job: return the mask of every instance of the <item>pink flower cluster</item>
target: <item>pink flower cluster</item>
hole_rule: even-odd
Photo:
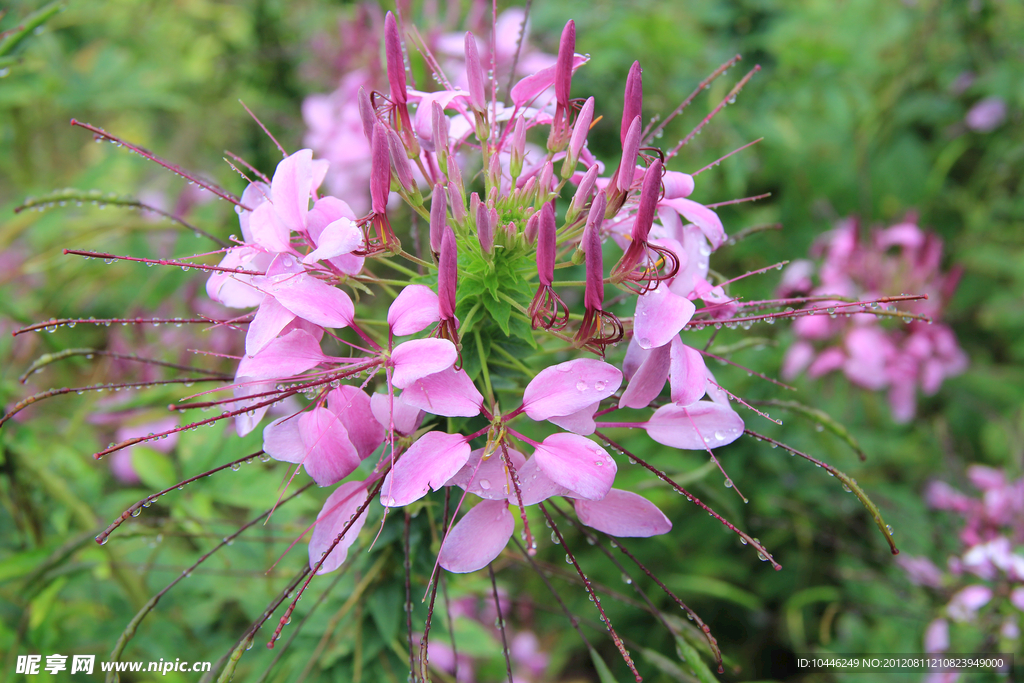
[[[1021,615],[1024,611],[1024,477],[1011,482],[1001,470],[973,464],[966,472],[971,484],[982,493],[980,498],[971,497],[943,482],[932,482],[925,491],[925,500],[931,508],[957,513],[965,523],[959,534],[964,550],[948,559],[948,571],[944,572],[927,558],[902,555],[896,559],[913,583],[939,590],[950,596],[941,616],[931,622],[926,630],[924,646],[927,652],[946,652],[950,646],[950,622],[978,622],[981,610],[987,607],[986,621],[998,629],[998,636],[1009,648],[1001,646],[1000,651],[1019,650]],[[948,677],[941,680],[957,680]]]
[[[792,326],[798,341],[786,352],[781,377],[789,380],[804,371],[814,377],[841,370],[851,382],[869,390],[887,390],[894,419],[899,422],[911,421],[916,411],[918,388],[926,395],[935,395],[945,378],[964,372],[968,361],[951,329],[938,321],[959,280],[960,271],[941,272],[942,242],[935,234],[919,228],[911,217],[904,222],[865,234],[854,219],[845,219],[815,242],[811,255],[821,260],[819,267],[809,260],[794,261],[784,272],[778,295],[811,294],[817,306],[859,299],[870,299],[913,292],[927,294],[927,299],[908,303],[905,327],[897,329],[884,326],[878,310],[867,313],[845,313],[801,318]]]

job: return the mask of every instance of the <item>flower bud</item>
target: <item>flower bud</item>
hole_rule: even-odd
[[[446,196],[443,187],[439,184],[435,184],[431,199],[431,207],[429,231],[429,238],[431,251],[435,254],[440,254],[441,242],[445,228],[447,227],[446,216],[447,207]]]
[[[476,113],[482,113],[486,111],[486,100],[484,80],[484,75],[477,47],[476,40],[472,33],[467,32],[465,36],[465,51],[466,71],[470,97],[470,106]]]
[[[628,192],[632,184],[635,173],[637,155],[639,150],[641,130],[641,120],[639,114],[632,121],[625,137],[621,162],[615,178],[616,191],[623,193]]]
[[[642,70],[638,61],[635,61],[630,69],[625,87],[623,117],[620,129],[620,142],[624,145],[630,125],[636,116],[642,116],[642,101],[643,97]]]
[[[510,171],[513,182],[518,178],[522,170],[525,155],[526,123],[525,118],[520,116],[516,120],[512,135],[510,155]]]
[[[494,230],[495,226],[492,220],[491,210],[484,204],[480,202],[476,194],[471,195],[471,205],[475,204],[475,208],[474,215],[476,219],[478,240],[484,252],[489,254],[492,251],[494,242]],[[496,221],[497,217],[496,212],[492,218]]]
[[[432,132],[432,138],[439,167],[442,172],[447,175],[447,169],[449,138],[449,123],[448,119],[439,103],[435,100],[431,102]]]
[[[523,235],[524,239],[527,244],[531,244],[537,240],[539,229],[540,212],[535,212],[529,216]]]
[[[388,144],[391,160],[400,184],[405,191],[410,195],[418,191],[416,184],[413,178],[408,156],[404,145],[401,139],[395,131],[389,129],[388,134]]]
[[[581,151],[584,145],[593,119],[594,107],[594,98],[590,96],[584,105],[577,119],[570,139],[568,151],[561,170],[561,178],[566,179],[573,175]]]
[[[538,182],[539,198],[542,201],[547,201],[553,187],[554,176],[553,163],[549,160],[543,165]]]
[[[575,53],[575,24],[573,20],[569,20],[565,26],[561,35],[556,64],[555,80],[556,100],[566,114],[569,108],[569,96],[571,87],[572,71]]]
[[[594,187],[599,170],[597,163],[589,168],[582,178],[575,194],[566,213],[565,219],[566,223],[574,223],[580,215],[589,200]]]
[[[395,106],[405,108],[407,101],[407,93],[404,58],[397,23],[393,13],[389,11],[385,17],[385,51],[387,70],[387,75],[390,87],[392,101]]]
[[[372,142],[373,130],[377,120],[370,98],[363,87],[360,87],[357,94],[357,102],[364,133],[368,142]]]
[[[439,257],[438,272],[438,300],[440,317],[443,321],[455,318],[457,272],[457,247],[454,233],[451,226],[446,226],[443,232]]]
[[[553,282],[553,275],[557,249],[556,240],[556,225],[554,209],[551,202],[546,202],[539,213],[540,218],[538,227],[536,261],[539,281],[541,285],[551,286]]]
[[[378,122],[374,125],[371,142],[371,168],[370,187],[372,212],[380,214],[385,213],[390,190],[391,164],[389,158],[389,146],[387,130],[383,123]]]

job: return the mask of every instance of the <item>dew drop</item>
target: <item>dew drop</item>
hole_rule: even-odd
[[[582,392],[588,390],[588,386],[586,382],[582,380],[581,380],[577,382],[576,386],[577,390]]]
[[[131,516],[134,517],[138,517],[141,513],[141,508],[137,508],[131,512]]]
[[[231,464],[230,469],[233,471],[238,471],[240,468],[240,464],[237,462],[235,462]]]
[[[486,491],[490,489],[492,484],[488,481],[490,480],[482,479],[479,482],[479,484],[480,488]]]
[[[724,482],[725,487],[727,488],[731,488],[733,487],[733,483],[731,479],[727,478]]]

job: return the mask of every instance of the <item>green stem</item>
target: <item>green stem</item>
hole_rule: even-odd
[[[533,375],[532,371],[519,360],[499,345],[495,345],[491,347],[507,359],[511,365],[528,376],[532,376]]]
[[[489,375],[486,355],[484,351],[481,339],[478,331],[474,330],[474,335],[480,360],[487,396],[492,406],[495,404],[494,396]]]

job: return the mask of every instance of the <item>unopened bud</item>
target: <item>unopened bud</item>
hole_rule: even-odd
[[[524,239],[527,244],[533,244],[537,239],[539,230],[540,212],[535,212],[529,216],[523,235]]]
[[[630,125],[636,116],[642,116],[643,87],[642,82],[642,70],[638,61],[635,61],[630,69],[626,82],[624,97],[624,105],[622,121],[620,129],[620,142],[624,145]]]
[[[456,241],[454,233],[450,226],[446,226],[443,232],[439,257],[438,270],[438,299],[440,318],[444,320],[449,320],[455,317],[456,295],[456,287],[458,274]]]
[[[405,67],[403,52],[396,20],[393,13],[389,11],[385,18],[385,52],[387,68],[387,74],[391,92],[391,98],[395,106],[405,107],[407,102]]]
[[[476,218],[478,238],[482,249],[486,253],[491,253],[494,242],[494,224],[492,221],[491,210],[484,204],[480,202],[475,192],[471,198],[471,205],[475,202],[475,209],[474,214]],[[496,212],[492,218],[496,221],[497,217]]]
[[[388,143],[391,160],[400,184],[406,192],[410,194],[417,190],[415,181],[414,181],[406,149],[399,135],[394,130],[388,130]]]
[[[440,170],[447,175],[447,165],[449,138],[449,121],[438,101],[434,100],[431,104],[431,109],[432,139]]]
[[[370,180],[371,202],[372,212],[380,214],[385,213],[390,189],[391,165],[389,157],[389,146],[387,130],[383,123],[378,122],[374,126],[371,143],[371,176]]]
[[[510,171],[513,182],[518,178],[522,170],[525,154],[526,129],[527,129],[525,118],[521,116],[516,119],[511,139],[510,162]]]
[[[547,201],[548,197],[553,187],[554,176],[553,163],[549,160],[543,165],[539,179],[539,197],[541,201]]]
[[[441,243],[444,230],[447,226],[446,218],[447,206],[446,196],[443,187],[438,183],[434,188],[431,198],[431,207],[429,231],[429,238],[431,251],[436,254],[440,253]]]
[[[476,40],[472,33],[467,32],[465,36],[465,52],[467,80],[470,94],[470,106],[476,112],[481,113],[486,111],[486,101],[484,79],[484,75],[477,47]]]
[[[566,179],[573,175],[581,152],[585,143],[593,119],[594,107],[594,98],[590,97],[583,106],[577,119],[570,140],[567,154],[561,170],[561,178]]]
[[[376,116],[369,95],[362,86],[360,87],[357,94],[357,102],[364,133],[368,142],[372,142],[373,131],[374,127],[377,122]]]
[[[636,159],[639,151],[641,130],[641,120],[638,114],[633,120],[627,132],[623,146],[623,152],[621,162],[616,175],[616,189],[620,192],[628,192],[632,184],[636,168]]]
[[[564,111],[568,112],[572,75],[572,70],[575,53],[575,24],[573,20],[569,20],[565,26],[561,35],[556,63],[555,80],[556,102],[563,107]]]
[[[571,201],[565,217],[566,223],[571,223],[575,222],[582,212],[588,201],[595,185],[599,170],[598,166],[596,163],[588,169],[581,180],[576,192]]]
[[[539,283],[548,286],[552,285],[557,246],[556,241],[556,225],[554,209],[551,202],[546,202],[539,213],[540,217],[537,244],[536,259]]]

